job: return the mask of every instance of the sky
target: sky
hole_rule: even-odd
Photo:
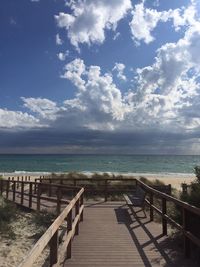
[[[0,0],[0,153],[28,153],[97,154],[200,154],[200,1],[194,0],[92,0]]]

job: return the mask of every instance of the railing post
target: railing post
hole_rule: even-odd
[[[32,206],[32,198],[33,184],[31,183],[29,183],[29,208],[33,207]]]
[[[23,205],[24,195],[24,184],[25,183],[21,182],[21,205]]]
[[[40,203],[41,189],[41,184],[39,183],[36,185],[38,186],[37,193],[37,211],[40,211]]]
[[[154,203],[153,194],[151,191],[150,196],[150,221],[153,221],[154,217],[154,211],[152,206]]]
[[[9,192],[10,182],[10,178],[9,180],[10,176],[7,181],[6,190],[6,198],[8,199]]]
[[[80,204],[80,199],[78,199],[75,205],[75,218],[79,213],[80,205],[79,202]],[[75,230],[75,235],[78,235],[79,233],[79,222],[78,220]]]
[[[3,179],[0,179],[0,193],[2,196],[3,192]]]
[[[58,230],[57,230],[51,239],[49,243],[50,247],[50,267],[57,263],[58,257]]]
[[[186,258],[189,258],[191,253],[190,240],[185,234],[186,231],[190,229],[187,228],[189,227],[188,222],[189,217],[188,216],[188,212],[187,210],[183,208],[182,211],[183,226],[184,232],[183,231],[184,235],[184,254]]]
[[[167,235],[167,222],[166,218],[162,217],[162,222],[163,235]],[[162,216],[165,215],[166,215],[167,210],[166,205],[166,199],[164,198],[162,198]]]
[[[17,190],[19,187],[19,175],[17,178]]]
[[[172,193],[172,188],[170,183],[168,186],[169,193],[170,197]]]
[[[58,187],[57,190],[57,213],[59,216],[61,209],[61,200],[62,196],[61,187]]]
[[[35,179],[34,190],[34,194],[36,194],[36,189],[37,183],[37,179]]]
[[[76,187],[77,183],[76,178],[74,178],[73,181],[73,186]],[[71,192],[73,192],[73,198],[76,194],[76,190],[75,189]]]
[[[68,215],[67,218],[67,232],[68,232],[72,230],[72,210],[71,210]],[[71,256],[72,250],[71,252],[72,244],[72,240],[70,240],[68,245],[67,248],[67,257],[68,259],[72,257]]]
[[[108,181],[109,180],[105,179],[105,190],[104,188],[105,196],[104,194],[105,198],[105,202],[107,202],[108,196]]]
[[[52,185],[52,181],[53,180],[49,179],[49,197],[53,196],[52,195],[52,188],[51,183]]]
[[[13,191],[13,202],[15,202],[15,198],[16,188],[16,181],[13,181],[13,187],[12,185]]]
[[[83,193],[80,198],[80,206],[82,206],[84,201],[83,197]],[[80,221],[83,221],[83,209],[82,212],[80,216]]]

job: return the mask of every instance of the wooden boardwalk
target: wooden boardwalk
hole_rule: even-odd
[[[65,267],[149,267],[163,266],[164,267],[196,267],[200,265],[189,259],[186,259],[183,254],[183,246],[179,247],[177,243],[171,237],[161,234],[166,233],[167,227],[167,223],[166,219],[171,220],[166,214],[166,200],[172,201],[183,208],[183,215],[186,215],[188,210],[193,212],[199,216],[199,210],[171,197],[161,193],[153,189],[149,189],[151,193],[148,203],[153,207],[152,194],[160,195],[162,202],[162,210],[157,209],[162,216],[165,223],[160,224],[149,219],[149,215],[145,217],[143,211],[129,209],[125,202],[117,202],[85,203],[85,209],[83,203],[83,197],[84,189],[79,187],[77,192],[75,192],[76,187],[70,187],[72,194],[72,200],[60,198],[61,188],[67,189],[62,185],[49,185],[57,189],[56,197],[49,197],[46,191],[40,195],[42,184],[36,184],[37,187],[36,194],[31,190],[31,184],[28,185],[21,182],[21,187],[15,192],[16,184],[15,182],[9,191],[9,182],[7,182],[5,191],[1,185],[1,192],[3,196],[20,205],[39,211],[43,210],[52,211],[56,211],[59,215],[49,228],[34,246],[30,253],[24,260],[21,266],[28,267],[34,262],[48,244],[50,247],[49,260],[50,258],[50,266],[55,266],[56,262],[58,267],[63,262]],[[198,240],[187,230],[180,225],[176,224],[178,227],[184,230],[183,234],[188,236],[198,244]],[[63,240],[61,237],[60,231],[61,227],[65,221],[64,233]],[[150,217],[153,217],[152,209],[150,209]],[[62,240],[58,247],[58,239]],[[81,215],[84,208],[84,216]],[[188,249],[188,242],[185,242]],[[168,232],[170,231],[170,227],[168,227]]]
[[[102,203],[100,204],[95,204],[87,205],[84,211],[84,222],[80,226],[80,234],[74,239],[72,249],[72,258],[67,260],[64,265],[67,267],[138,267],[144,266],[148,267],[165,266],[165,267],[169,266],[192,267],[197,266],[190,260],[186,260],[183,255],[168,237],[161,235],[162,231],[160,223],[150,222],[148,218],[136,218],[130,209],[123,203]],[[137,213],[138,217],[144,216],[142,211]]]

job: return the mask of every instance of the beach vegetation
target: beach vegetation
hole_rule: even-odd
[[[41,211],[39,212],[34,212],[32,218],[33,223],[37,226],[47,228],[51,225],[54,220],[55,220],[56,216],[54,213],[52,213],[45,211]]]
[[[33,212],[32,215],[31,220],[32,218],[32,223],[37,227],[38,231],[32,237],[37,240],[44,234],[48,227],[52,224],[56,217],[57,216],[53,213],[52,213],[45,211],[42,211],[38,212]]]
[[[196,176],[196,183],[197,181],[200,185],[200,166],[195,166],[194,168],[194,172]]]
[[[186,202],[199,208],[200,208],[200,166],[195,166],[194,168],[194,172],[196,176],[196,180],[192,181],[189,185],[186,185],[187,189],[187,190],[182,192],[180,196],[180,199]]]
[[[12,239],[16,238],[12,228],[12,222],[15,218],[17,214],[15,205],[12,203],[6,200],[1,197],[0,198],[0,233],[2,236],[6,236]]]
[[[150,180],[145,177],[140,177],[140,181],[150,186],[162,186],[166,184],[162,181],[158,179]]]
[[[81,173],[74,171],[72,172],[59,174],[53,173],[50,175],[50,178],[54,178],[69,179],[84,179],[88,178],[88,176],[82,173]]]

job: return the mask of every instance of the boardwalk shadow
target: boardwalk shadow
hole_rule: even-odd
[[[138,214],[132,209],[128,208],[124,205],[115,209],[115,212],[118,223],[125,224],[129,232],[139,254],[142,260],[145,267],[164,266],[162,267],[177,266],[192,266],[190,267],[197,266],[190,262],[183,259],[183,255],[181,255],[176,251],[176,247],[170,238],[161,234],[154,234],[160,232],[157,228],[155,232],[156,224],[151,222],[148,218],[139,218]],[[149,230],[154,227],[154,231]],[[158,228],[160,229],[159,223]]]

